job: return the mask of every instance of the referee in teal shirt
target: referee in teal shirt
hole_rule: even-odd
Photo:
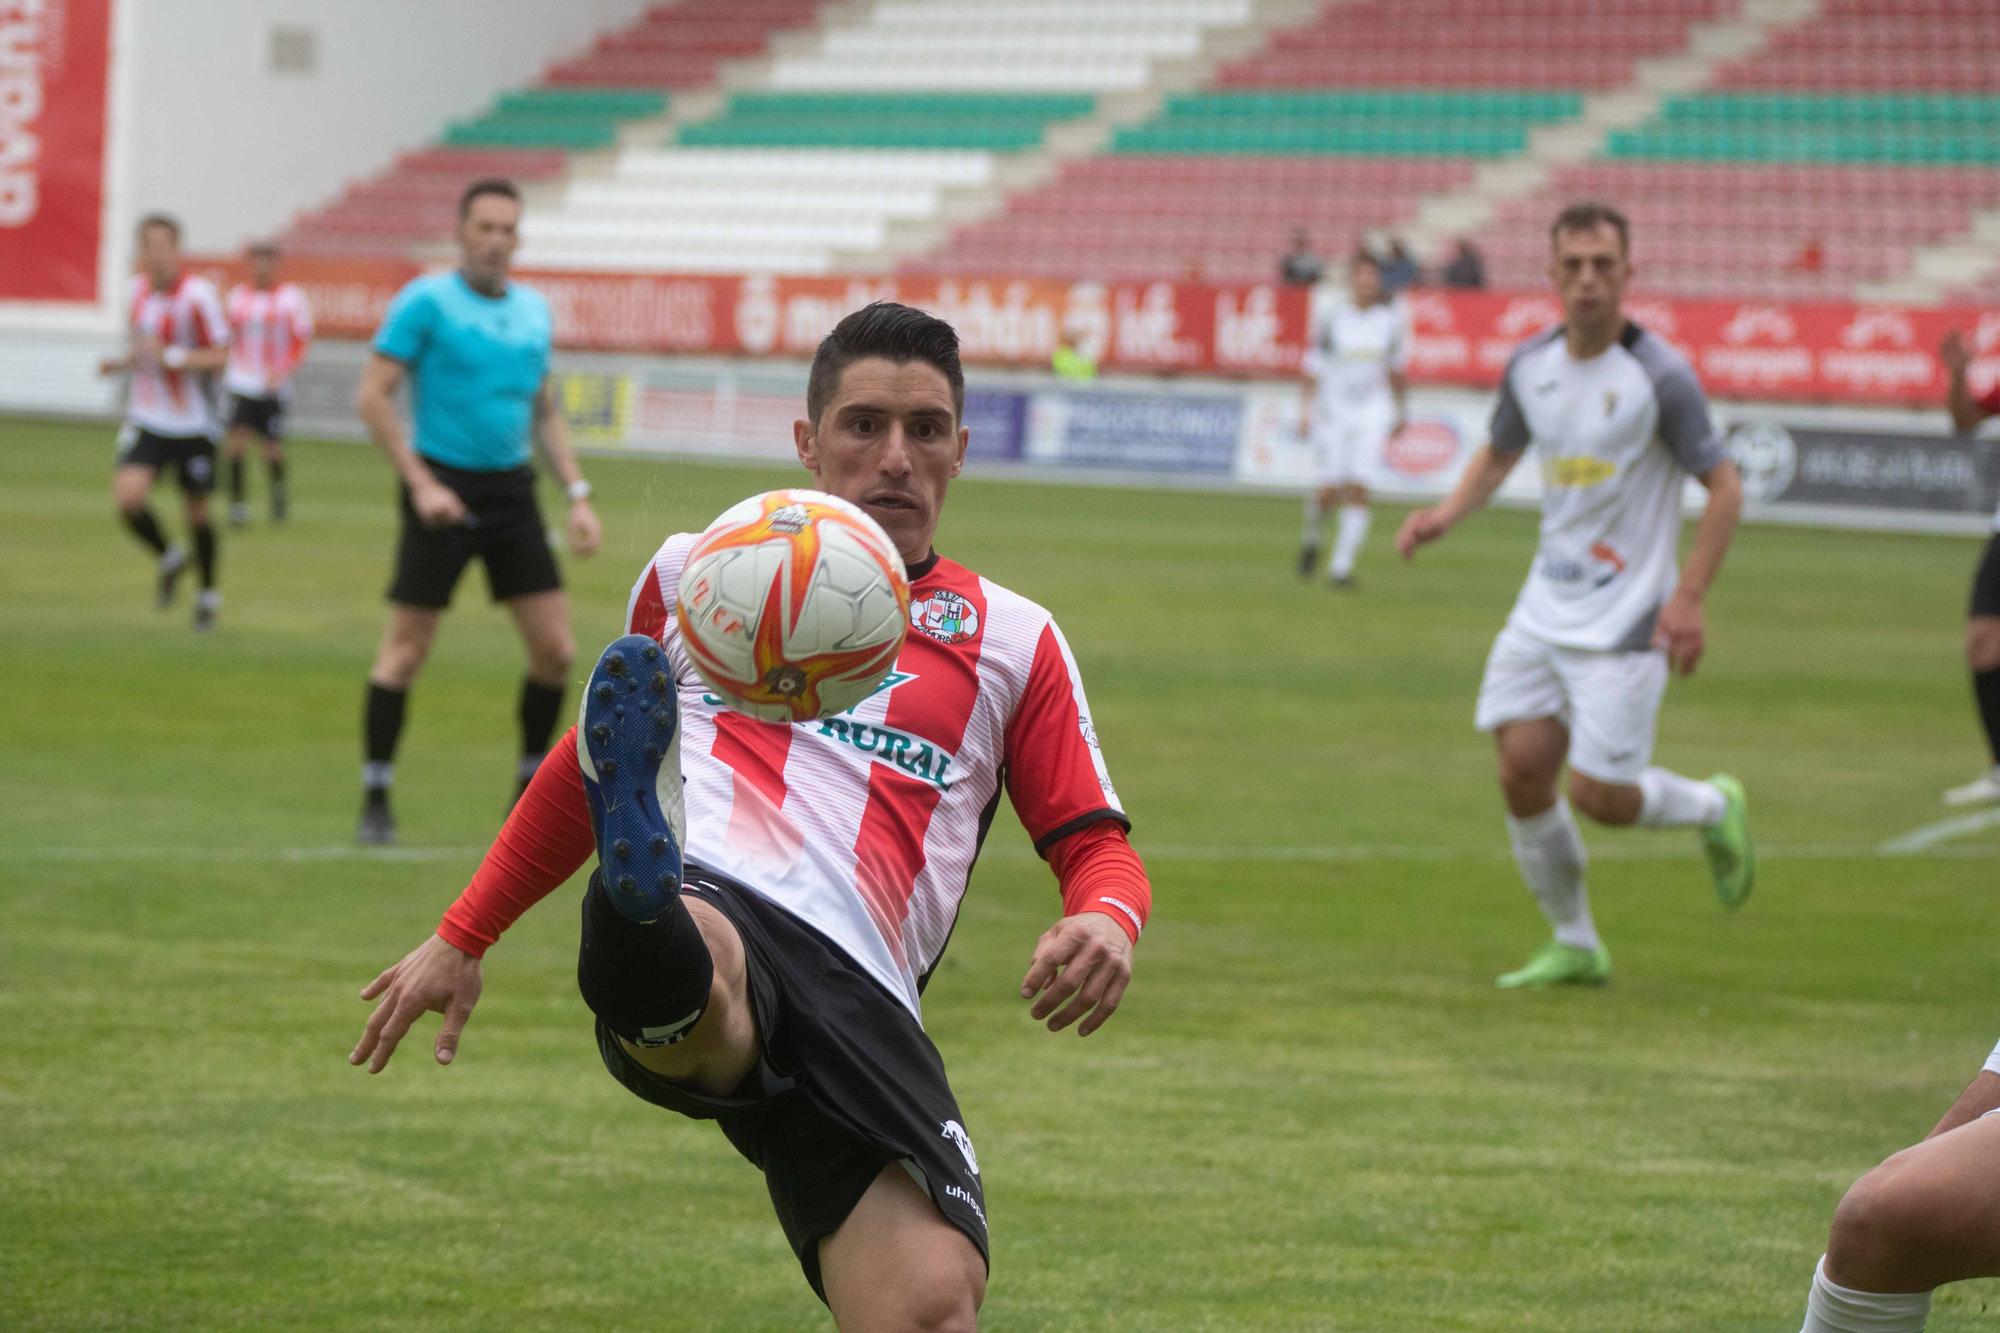
[[[357,836],[365,844],[393,844],[397,831],[388,796],[409,691],[422,667],[461,573],[474,557],[484,562],[491,597],[510,609],[529,659],[519,701],[520,761],[514,789],[517,797],[551,743],[575,649],[560,577],[536,497],[531,445],[537,438],[569,501],[568,544],[574,555],[589,556],[602,535],[549,378],[552,320],[543,296],[508,279],[522,210],[517,188],[502,179],[471,183],[459,200],[459,268],[417,278],[398,292],[376,337],[358,396],[359,414],[402,481],[401,530],[389,596],[392,612],[369,674],[364,721],[364,804]],[[413,440],[398,417],[393,398],[406,378],[412,387]]]

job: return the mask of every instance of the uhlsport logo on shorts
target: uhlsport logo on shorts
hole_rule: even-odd
[[[954,1119],[943,1122],[940,1133],[955,1145],[963,1156],[968,1171],[976,1178],[979,1174],[979,1168],[975,1152],[966,1131],[960,1123]]]
[[[965,597],[948,590],[939,590],[910,604],[910,624],[941,644],[954,645],[970,641],[978,632],[980,620],[977,611]]]

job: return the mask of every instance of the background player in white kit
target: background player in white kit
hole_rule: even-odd
[[[113,480],[113,500],[124,522],[158,560],[158,606],[168,607],[189,558],[186,549],[168,542],[147,500],[162,470],[172,468],[181,490],[200,587],[193,623],[198,631],[212,627],[221,600],[216,585],[217,543],[208,512],[219,430],[210,389],[211,378],[226,362],[229,331],[213,284],[182,269],[180,226],[174,218],[152,213],[137,224],[138,268],[127,291],[128,349],[124,356],[100,361],[100,374],[131,376],[125,423],[119,434]]]
[[[252,281],[231,288],[224,305],[232,331],[231,350],[223,381],[231,399],[225,449],[229,475],[230,523],[239,527],[248,522],[245,494],[245,458],[251,438],[258,439],[267,468],[271,518],[275,522],[285,519],[288,499],[283,445],[284,417],[290,401],[290,383],[314,336],[311,312],[305,293],[294,284],[278,282],[279,253],[275,245],[264,241],[247,249]]]
[[[1650,765],[1658,709],[1671,668],[1692,673],[1704,647],[1703,599],[1721,564],[1742,509],[1741,478],[1713,426],[1702,390],[1687,362],[1664,341],[1624,319],[1620,297],[1632,271],[1627,220],[1612,207],[1584,202],[1565,209],[1552,225],[1552,275],[1563,304],[1566,322],[1523,343],[1509,361],[1492,421],[1491,438],[1445,503],[1410,514],[1396,540],[1405,559],[1486,503],[1532,443],[1540,453],[1545,485],[1539,547],[1528,579],[1489,657],[1478,700],[1477,727],[1494,734],[1514,856],[1555,935],[1524,967],[1497,979],[1503,988],[1605,980],[1611,963],[1591,917],[1585,886],[1586,855],[1570,804],[1604,825],[1692,826],[1701,829],[1719,899],[1731,909],[1749,896],[1755,868],[1742,786],[1726,775],[1699,782]],[[1691,473],[1710,493],[1686,566],[1675,576],[1682,482]],[[1570,765],[1569,801],[1557,789],[1564,761]]]
[[[1378,261],[1366,251],[1357,251],[1348,264],[1348,290],[1315,288],[1311,331],[1302,367],[1307,377],[1300,429],[1315,451],[1315,483],[1306,500],[1299,566],[1300,578],[1309,577],[1317,561],[1326,514],[1337,504],[1339,516],[1328,576],[1337,587],[1351,587],[1355,564],[1370,524],[1368,483],[1378,466],[1384,444],[1404,426],[1409,329],[1406,308],[1386,295]]]

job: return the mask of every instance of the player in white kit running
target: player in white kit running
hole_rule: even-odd
[[[1301,366],[1307,377],[1300,429],[1315,453],[1315,482],[1306,499],[1299,563],[1300,578],[1309,577],[1317,562],[1326,515],[1337,505],[1339,516],[1328,576],[1336,587],[1352,587],[1354,567],[1370,521],[1368,485],[1377,471],[1385,443],[1404,426],[1409,335],[1407,310],[1386,295],[1378,261],[1366,251],[1358,251],[1348,264],[1348,289],[1315,288],[1308,346]]]
[[[1571,806],[1604,825],[1686,826],[1701,829],[1718,897],[1730,909],[1749,896],[1755,869],[1742,786],[1726,774],[1701,782],[1650,765],[1657,713],[1671,669],[1691,674],[1704,648],[1703,599],[1721,564],[1740,515],[1743,489],[1690,366],[1667,342],[1624,319],[1620,296],[1631,275],[1628,224],[1614,208],[1581,203],[1564,210],[1553,224],[1551,276],[1562,300],[1566,322],[1523,343],[1507,364],[1489,441],[1444,503],[1409,515],[1396,540],[1405,559],[1486,503],[1532,444],[1539,454],[1545,487],[1539,545],[1532,570],[1488,658],[1475,725],[1494,734],[1514,856],[1555,935],[1524,967],[1497,979],[1502,988],[1604,981],[1610,960],[1592,921],[1585,885],[1586,855]],[[1690,474],[1710,493],[1685,569],[1675,573],[1681,491]],[[1567,802],[1557,787],[1565,761],[1570,767]]]

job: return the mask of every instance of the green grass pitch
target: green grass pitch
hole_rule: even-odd
[[[1597,993],[1496,994],[1490,983],[1544,937],[1507,855],[1487,745],[1469,726],[1479,668],[1530,555],[1528,515],[1484,514],[1410,568],[1395,563],[1383,511],[1351,597],[1293,578],[1298,507],[1280,498],[1052,487],[969,477],[955,487],[940,548],[1053,608],[1073,643],[1158,902],[1124,1012],[1090,1040],[1041,1032],[1015,994],[1034,939],[1059,910],[1053,880],[1003,814],[926,1005],[984,1167],[996,1252],[985,1326],[998,1330],[1784,1330],[1795,1328],[1832,1206],[1855,1175],[1928,1129],[2000,1035],[1996,828],[1900,858],[1875,847],[1942,816],[1936,795],[1982,762],[1958,648],[1972,540],[1745,529],[1710,605],[1710,658],[1666,703],[1659,761],[1744,777],[1766,856],[1759,890],[1738,916],[1718,912],[1691,836],[1591,831],[1593,892],[1617,975]],[[574,986],[574,886],[532,913],[488,958],[486,993],[453,1068],[430,1063],[427,1025],[379,1079],[344,1063],[367,1011],[355,991],[427,934],[496,827],[509,784],[518,647],[471,574],[414,698],[399,773],[404,850],[354,855],[360,688],[379,628],[393,523],[388,469],[370,449],[296,445],[293,522],[225,533],[223,622],[207,639],[150,605],[150,571],[109,511],[109,428],[0,422],[0,1327],[15,1329],[800,1329],[826,1326],[769,1213],[759,1179],[714,1130],[647,1107],[603,1075]],[[603,555],[567,566],[585,653],[617,634],[629,584],[660,538],[792,473],[622,457],[592,462],[608,534]],[[1985,1329],[2000,1287],[1970,1283],[1940,1295],[1933,1331]]]

